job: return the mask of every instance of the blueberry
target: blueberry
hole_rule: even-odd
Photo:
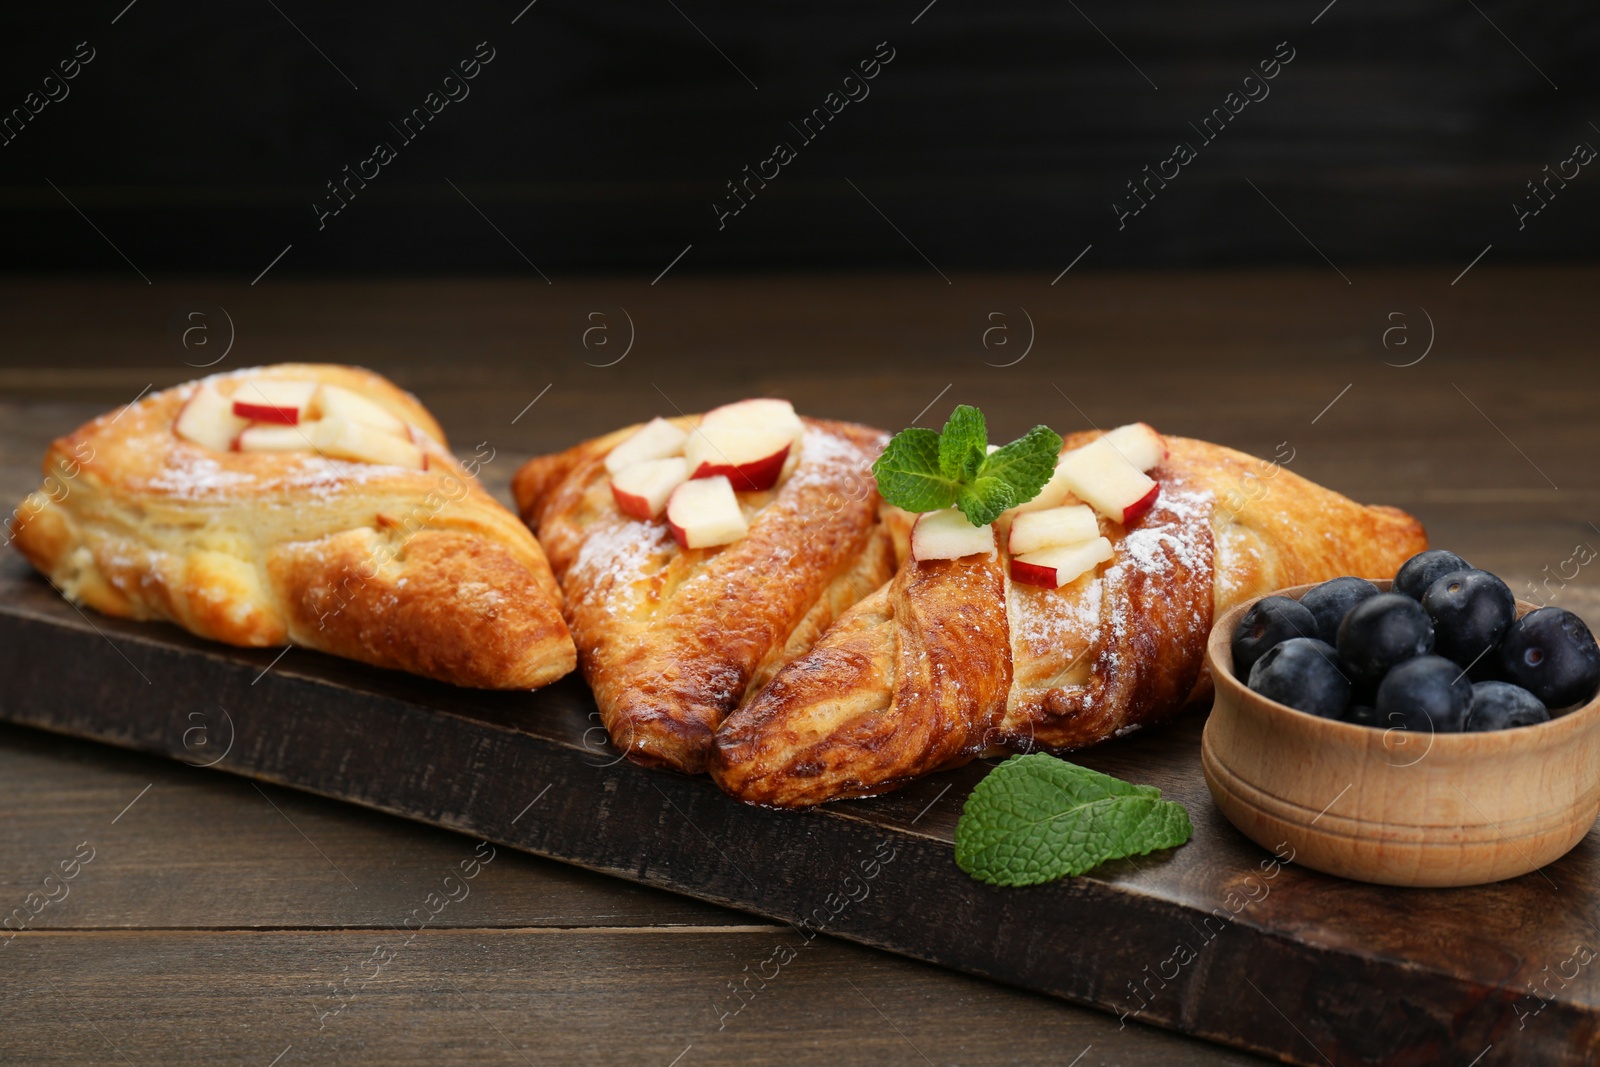
[[[1526,689],[1550,708],[1560,708],[1590,700],[1600,684],[1600,647],[1584,622],[1566,608],[1544,607],[1531,612],[1511,625],[1500,645],[1500,668],[1505,679]]]
[[[1257,661],[1249,675],[1249,688],[1261,695],[1304,712],[1326,718],[1339,718],[1347,707],[1350,695],[1350,683],[1339,667],[1336,649],[1324,642],[1308,637],[1295,637],[1277,643]]]
[[[1527,690],[1513,684],[1497,681],[1484,681],[1473,684],[1470,710],[1464,728],[1468,731],[1490,731],[1532,725],[1550,720],[1549,712],[1541,701]]]
[[[1370,597],[1360,603],[1347,614],[1340,626],[1337,637],[1337,648],[1350,676],[1357,684],[1378,685],[1394,666],[1412,658],[1432,651],[1434,639],[1432,624],[1420,603],[1405,595],[1390,592]]]
[[[1386,725],[1378,716],[1375,708],[1369,705],[1352,703],[1341,718],[1341,721],[1357,725],[1372,727],[1382,727]]]
[[[1233,635],[1232,654],[1235,677],[1248,680],[1252,668],[1272,647],[1289,638],[1314,636],[1316,632],[1315,621],[1309,610],[1293,599],[1282,596],[1269,596],[1258,601],[1241,619]]]
[[[1464,667],[1471,667],[1476,671],[1480,663],[1491,658],[1486,654],[1494,649],[1515,620],[1515,599],[1511,590],[1500,578],[1486,571],[1472,569],[1443,575],[1428,588],[1421,601],[1433,624],[1435,635],[1434,651]]]
[[[1344,617],[1355,605],[1380,592],[1374,584],[1364,579],[1346,576],[1332,579],[1315,586],[1302,595],[1300,603],[1310,611],[1316,621],[1317,631],[1312,635],[1330,644],[1336,644],[1338,628]]]
[[[1462,730],[1472,702],[1472,686],[1458,665],[1440,656],[1426,655],[1410,659],[1393,668],[1385,677],[1378,690],[1375,709],[1380,719],[1405,729],[1429,732],[1458,732]]]
[[[1472,569],[1470,564],[1457,554],[1445,550],[1435,549],[1423,552],[1410,558],[1400,567],[1393,580],[1393,590],[1420,601],[1431,585],[1439,578],[1454,571]]]

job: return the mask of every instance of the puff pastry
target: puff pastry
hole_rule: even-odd
[[[1236,509],[1223,505],[1260,474],[1261,461],[1219,445],[1168,437],[1168,458],[1151,473],[1161,487],[1154,509],[1126,530],[1106,522],[1114,558],[1059,590],[1012,583],[1002,544],[989,557],[905,564],[889,584],[844,615],[807,654],[793,661],[719,729],[710,770],[722,789],[748,802],[793,807],[885,792],[922,775],[966,762],[993,744],[1019,751],[1079,748],[1167,718],[1210,691],[1203,652],[1213,619],[1241,600],[1283,587],[1346,575],[1388,575],[1427,544],[1421,524],[1396,508],[1362,506],[1285,470],[1278,470],[1264,494]],[[1064,448],[1076,448],[1100,435],[1074,434]]]
[[[152,395],[119,412],[101,416],[53,443],[44,461],[45,486],[26,500],[11,523],[17,548],[68,598],[113,616],[170,620],[201,636],[244,647],[292,644],[465,686],[508,689],[542,686],[573,670],[577,654],[560,612],[560,591],[537,541],[448,453],[438,424],[415,398],[374,373],[341,365],[285,364],[217,375]],[[192,442],[174,432],[181,411],[203,388],[231,396],[251,383],[275,380],[333,386],[404,421],[426,470],[334,458],[312,451],[226,452]]]
[[[528,463],[515,475],[513,493],[525,520],[536,529],[565,592],[567,619],[577,644],[580,663],[613,744],[638,764],[704,772],[715,728],[786,663],[807,649],[839,615],[894,574],[896,524],[883,519],[870,466],[888,439],[881,431],[843,422],[803,419],[803,442],[794,471],[772,489],[738,494],[749,532],[739,541],[717,548],[681,549],[663,522],[632,519],[620,512],[609,487],[604,457],[639,428],[634,426]],[[687,432],[699,423],[699,415],[668,420]]]

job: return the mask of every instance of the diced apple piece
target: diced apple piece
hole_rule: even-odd
[[[1141,471],[1147,472],[1157,466],[1166,458],[1168,451],[1165,439],[1149,425],[1141,422],[1121,426],[1103,435],[1130,463]]]
[[[241,431],[233,446],[234,450],[244,452],[272,452],[313,451],[313,435],[317,433],[318,422],[314,420],[294,426],[267,424],[253,424]]]
[[[1110,541],[1104,537],[1097,537],[1072,545],[1054,547],[1015,557],[1011,560],[1010,570],[1012,581],[1048,588],[1057,588],[1072,581],[1105,560],[1112,558],[1114,552]]]
[[[714,547],[734,542],[744,537],[748,528],[729,479],[721,475],[684,481],[674,489],[667,503],[666,514],[675,539],[685,549]]]
[[[279,379],[263,379],[240,382],[234,392],[232,409],[234,414],[249,420],[296,426],[304,417],[318,386],[313,382]]]
[[[995,534],[992,525],[974,526],[960,510],[952,508],[920,514],[911,533],[911,552],[913,560],[919,562],[933,560],[957,559],[974,554],[991,554],[995,548]]]
[[[425,469],[426,458],[423,452],[409,440],[388,433],[363,423],[339,418],[325,417],[316,423],[311,443],[318,452],[331,457],[416,469]]]
[[[1107,438],[1103,437],[1063,455],[1058,466],[1071,492],[1110,519],[1124,525],[1133,523],[1150,509],[1159,495],[1159,485],[1125,458]]]
[[[685,446],[685,454],[694,454],[690,464],[693,477],[701,477],[720,472],[729,476],[736,490],[745,491],[769,488],[797,465],[804,438],[804,425],[788,401],[769,398],[756,398],[725,405],[707,412]],[[786,436],[791,444],[789,451],[769,475],[767,470],[778,450],[778,441]],[[739,469],[753,465],[754,471]],[[735,457],[735,450],[745,454]]]
[[[653,520],[662,514],[673,491],[688,478],[687,461],[682,457],[666,457],[658,459],[643,460],[624,468],[612,477],[611,486],[614,498],[620,510],[630,517],[645,521]]]
[[[659,459],[682,454],[687,434],[676,426],[664,419],[656,417],[612,449],[605,459],[605,465],[608,472],[614,475],[625,468],[641,461]]]
[[[790,428],[781,424],[762,427],[730,425],[701,426],[689,435],[684,451],[693,479],[725,476],[737,491],[755,491],[769,489],[776,484],[794,443]]]
[[[195,443],[221,451],[229,450],[239,433],[248,426],[248,420],[233,414],[231,401],[222,395],[212,383],[206,382],[198,388],[181,409],[174,423],[174,430],[180,436]]]
[[[1058,464],[1051,478],[1033,499],[1008,510],[1007,515],[1013,518],[1024,513],[1054,508],[1076,501],[1068,485],[1058,459]]]
[[[377,403],[348,389],[324,383],[318,390],[317,403],[322,416],[357,422],[382,430],[394,436],[409,436],[409,429],[404,420]]]
[[[741,401],[712,409],[703,416],[701,425],[751,427],[788,426],[798,448],[802,440],[805,426],[789,401],[771,398],[756,398]]]
[[[1023,513],[1016,516],[1011,523],[1008,541],[1008,550],[1014,557],[1047,548],[1073,545],[1099,536],[1098,520],[1093,509],[1086,505],[1079,504]]]

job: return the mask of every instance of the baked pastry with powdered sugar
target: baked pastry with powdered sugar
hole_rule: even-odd
[[[567,619],[577,644],[580,664],[613,744],[636,763],[703,773],[717,727],[850,607],[891,578],[896,565],[895,515],[886,520],[870,468],[889,435],[851,423],[802,418],[784,401],[757,400],[624,429],[526,464],[514,478],[513,492],[525,520],[537,531],[564,591]]]
[[[45,483],[18,508],[11,525],[14,544],[68,599],[113,616],[171,621],[198,635],[238,646],[269,647],[288,643],[464,686],[511,690],[546,685],[574,669],[576,652],[560,612],[560,593],[541,548],[525,527],[476,481],[481,455],[463,467],[446,447],[440,426],[416,398],[367,369],[323,364],[284,364],[220,374],[152,394],[119,411],[100,416],[53,443],[44,461]]]
[[[957,559],[907,560],[890,583],[843,615],[807,654],[793,661],[719,729],[710,771],[722,789],[750,803],[797,806],[886,792],[926,774],[962,764],[995,745],[1018,751],[1076,749],[1164,720],[1210,693],[1204,650],[1213,620],[1235,604],[1274,589],[1345,575],[1387,575],[1427,543],[1418,521],[1393,507],[1365,507],[1283,469],[1276,469],[1265,494],[1245,500],[1239,488],[1259,483],[1263,462],[1223,446],[1174,437],[1150,475],[1161,487],[1150,509],[1126,527],[1102,518],[1102,533],[1111,543],[1110,558],[1056,589],[1015,582],[1005,537],[995,530],[993,551]],[[1066,439],[1064,455],[1102,436],[1090,431]]]

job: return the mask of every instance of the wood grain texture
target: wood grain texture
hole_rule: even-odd
[[[901,426],[951,386],[922,420],[939,420],[951,402],[977,402],[999,436],[1043,420],[1062,431],[1144,418],[1163,429],[1270,455],[1286,438],[1297,451],[1292,470],[1366,501],[1398,504],[1426,522],[1434,540],[1523,585],[1555,573],[1577,540],[1599,541],[1600,492],[1589,460],[1600,371],[1588,355],[1600,316],[1593,270],[1496,270],[1488,261],[1452,288],[1455,271],[1358,272],[1347,289],[1330,271],[1134,277],[1075,271],[1053,289],[1036,277],[959,276],[263,285],[8,284],[0,294],[0,489],[20,498],[47,441],[147,386],[192,377],[185,365],[212,357],[180,348],[166,328],[175,304],[204,299],[225,304],[239,326],[228,367],[289,357],[365,362],[417,392],[468,450],[485,437],[501,457],[484,468],[503,500],[505,479],[526,454],[550,450],[627,421],[764,393],[843,419]],[[1586,889],[1600,853],[1592,836],[1546,874],[1478,890],[1392,895],[1287,867],[1139,1018],[1160,1019],[1309,1062],[1405,1062],[1394,1041],[1419,1049],[1410,1062],[1559,1063],[1565,1049],[1586,1046],[1586,1015],[1600,996],[1590,969],[1553,979],[1600,916]],[[95,622],[145,670],[168,651],[189,665],[185,693],[152,692],[93,630],[41,589],[25,625],[65,626],[48,663],[0,640],[7,716],[28,685],[84,724],[118,715],[117,740],[193,757],[182,745],[188,712],[219,703],[248,716],[238,749],[281,777],[282,768],[307,757],[333,786],[356,777],[368,800],[402,779],[416,749],[481,767],[485,784],[410,781],[433,798],[415,805],[426,819],[493,812],[508,822],[543,784],[528,766],[467,741],[448,747],[390,698],[416,698],[412,684],[289,655],[264,681],[288,688],[264,700],[250,684],[271,656],[237,658],[165,631]],[[1125,983],[1147,978],[1189,933],[1171,907],[1206,912],[1271,859],[1227,827],[1197,774],[1160,763],[1163,749],[1194,752],[1199,723],[1094,750],[1084,761],[1183,799],[1197,819],[1197,842],[1170,855],[1113,866],[1079,882],[1002,896],[967,881],[934,888],[949,895],[924,911],[958,967],[993,945],[1020,945],[1039,975],[1086,951],[1099,971],[1066,976],[1074,994],[1114,1010],[1136,1006]],[[626,847],[606,856],[607,870],[660,885],[698,871],[691,893],[725,901],[751,891],[684,815],[766,888],[769,915],[818,906],[797,887],[849,854],[849,842],[870,852],[881,824],[912,826],[906,851],[884,870],[872,906],[845,910],[835,928],[853,938],[873,924],[906,927],[912,869],[936,869],[964,791],[984,768],[821,817],[841,829],[846,855],[798,846],[794,825],[773,814],[735,831],[721,799],[669,774],[624,779],[606,811],[649,841],[648,860]],[[401,894],[377,909],[336,905],[342,882],[247,784],[172,765],[184,777],[240,793],[288,839],[219,852],[235,879],[260,866],[267,905],[255,914],[293,924],[298,907],[317,920],[377,924]],[[110,892],[103,921],[182,922],[183,905],[149,898],[179,884],[161,872],[189,844],[184,821],[136,851],[129,893]],[[582,713],[558,748],[563,777],[540,804],[603,797],[611,753],[584,745]],[[609,369],[578,341],[587,313],[625,306],[639,328],[632,354]],[[1037,346],[1022,363],[982,347],[987,312],[1026,306],[1038,328]],[[1382,346],[1392,310],[1438,323],[1441,348],[1410,369],[1383,366],[1403,356]],[[483,738],[549,742],[512,708],[471,707],[451,725]],[[95,817],[106,820],[153,778],[136,772],[105,783],[76,768],[45,775],[89,783]],[[343,867],[319,831],[367,817],[263,787]],[[318,715],[306,694],[344,670],[389,688]],[[822,1013],[762,1031],[768,1046],[805,1060],[807,1044],[837,1033]],[[1593,568],[1545,587],[1555,602],[1600,619]],[[587,1054],[579,1031],[617,1024],[577,997],[558,1048],[575,1059]],[[1139,1062],[1105,1015],[1084,1063]],[[384,864],[389,839],[359,846],[353,830],[334,840],[383,878],[415,878]],[[195,913],[255,926],[250,883]],[[72,1057],[53,1049],[64,1030],[27,1029],[29,1060]],[[327,750],[299,751],[286,739],[307,723],[333,734]],[[299,901],[290,849],[301,848],[306,878],[334,901]],[[1380,992],[1389,961],[1425,956],[1398,990]],[[1112,925],[1094,908],[1108,891],[1134,901],[1129,917]],[[115,854],[101,854],[76,884],[70,906],[90,901],[98,863],[114,870]],[[58,824],[61,856],[49,843],[28,849],[48,867],[69,853],[79,838]],[[1170,1045],[1150,1062],[1202,1062],[1214,1050]],[[1201,1021],[1220,1004],[1248,1018],[1235,1031]],[[41,817],[30,792],[6,802],[24,826]],[[234,962],[240,975],[267,974],[274,949]],[[227,1008],[173,1007],[187,1021],[225,1020]],[[1555,1000],[1519,1029],[1518,1011],[1538,1010],[1526,981]],[[1026,919],[1037,897],[1054,903],[1043,927]],[[554,911],[579,915],[589,882]],[[542,823],[515,844],[554,845]],[[18,994],[6,1000],[8,1021],[33,1009]],[[365,733],[350,718],[375,713],[384,724]],[[155,788],[116,827],[122,829],[158,794]],[[954,1016],[969,1000],[934,1001]]]
[[[249,1064],[262,1067],[337,1062],[401,1065],[666,1064],[961,1064],[979,1067],[1077,1061],[1077,1067],[1168,1067],[1176,1063],[1223,1067],[1265,1062],[1138,1026],[1122,1031],[1091,1013],[1065,1010],[1055,1001],[828,939],[808,943],[785,927],[745,928],[723,933],[689,930],[488,931],[468,929],[423,932],[409,943],[384,931],[44,933],[17,939],[5,958],[4,1048],[25,1051],[29,1064]],[[781,944],[795,954],[762,989],[754,980],[742,1000],[728,988],[759,968]],[[393,947],[394,957],[363,985],[363,964],[381,947]],[[329,992],[349,979],[342,1001]]]
[[[218,768],[341,798],[793,924],[807,920],[837,935],[1305,1063],[1329,1054],[1344,1062],[1427,1063],[1442,1055],[1474,1055],[1515,1027],[1522,988],[1592,935],[1590,893],[1600,850],[1592,837],[1543,873],[1480,889],[1404,895],[1279,865],[1233,830],[1211,806],[1198,767],[1199,718],[1090,750],[1081,763],[1162,789],[1189,807],[1197,829],[1190,846],[1144,860],[1108,864],[1087,877],[1017,892],[974,884],[953,865],[951,838],[960,801],[985,769],[978,763],[886,797],[807,813],[763,811],[738,805],[704,780],[637,768],[583,743],[593,709],[580,685],[558,684],[530,697],[456,691],[306,653],[272,666],[267,655],[206,645],[178,631],[101,619],[93,625],[11,564],[0,619],[0,668],[11,681],[0,711],[8,719],[181,757],[191,710],[228,708],[237,741]],[[1600,999],[1591,983],[1573,982],[1549,995],[1537,1027],[1518,1035],[1521,1054],[1555,1058],[1594,1039]],[[1255,978],[1261,991],[1247,996],[1220,975]],[[1178,945],[1188,945],[1192,966],[1174,965]],[[165,680],[161,686],[139,684],[134,673]]]
[[[47,908],[0,955],[0,1049],[8,1060],[32,1063],[266,1063],[292,1045],[281,1063],[439,1063],[466,1056],[476,1063],[667,1061],[656,1045],[681,1031],[697,1050],[681,1063],[791,1062],[798,1045],[817,1063],[922,1063],[911,1045],[886,1046],[889,1027],[862,994],[933,1055],[930,1034],[971,1064],[1004,1063],[1093,1046],[1083,1065],[1233,1065],[1262,1061],[1051,1000],[824,938],[806,942],[785,926],[511,850],[500,849],[462,900],[453,902],[368,985],[350,993],[377,946],[400,947],[391,930],[475,850],[471,839],[347,805],[133,753],[7,725],[0,728],[0,895],[17,903],[86,836],[99,846],[63,900]],[[727,988],[762,968],[780,944],[798,951],[767,990],[756,979],[739,995]],[[324,1020],[340,1004],[329,987],[342,988],[348,1008]],[[109,821],[151,785],[114,825]],[[352,888],[328,860],[358,882]],[[647,980],[656,995],[636,995]]]
[[[99,850],[60,905],[52,904],[29,922],[29,930],[388,927],[395,924],[475,852],[473,839],[284,789],[31,730],[3,725],[0,729],[0,857],[0,899],[13,907],[85,839]],[[436,917],[433,927],[526,928],[740,925],[751,920],[724,909],[501,848],[467,896]],[[207,737],[192,733],[193,764],[211,759],[225,742],[225,722],[212,715]]]

